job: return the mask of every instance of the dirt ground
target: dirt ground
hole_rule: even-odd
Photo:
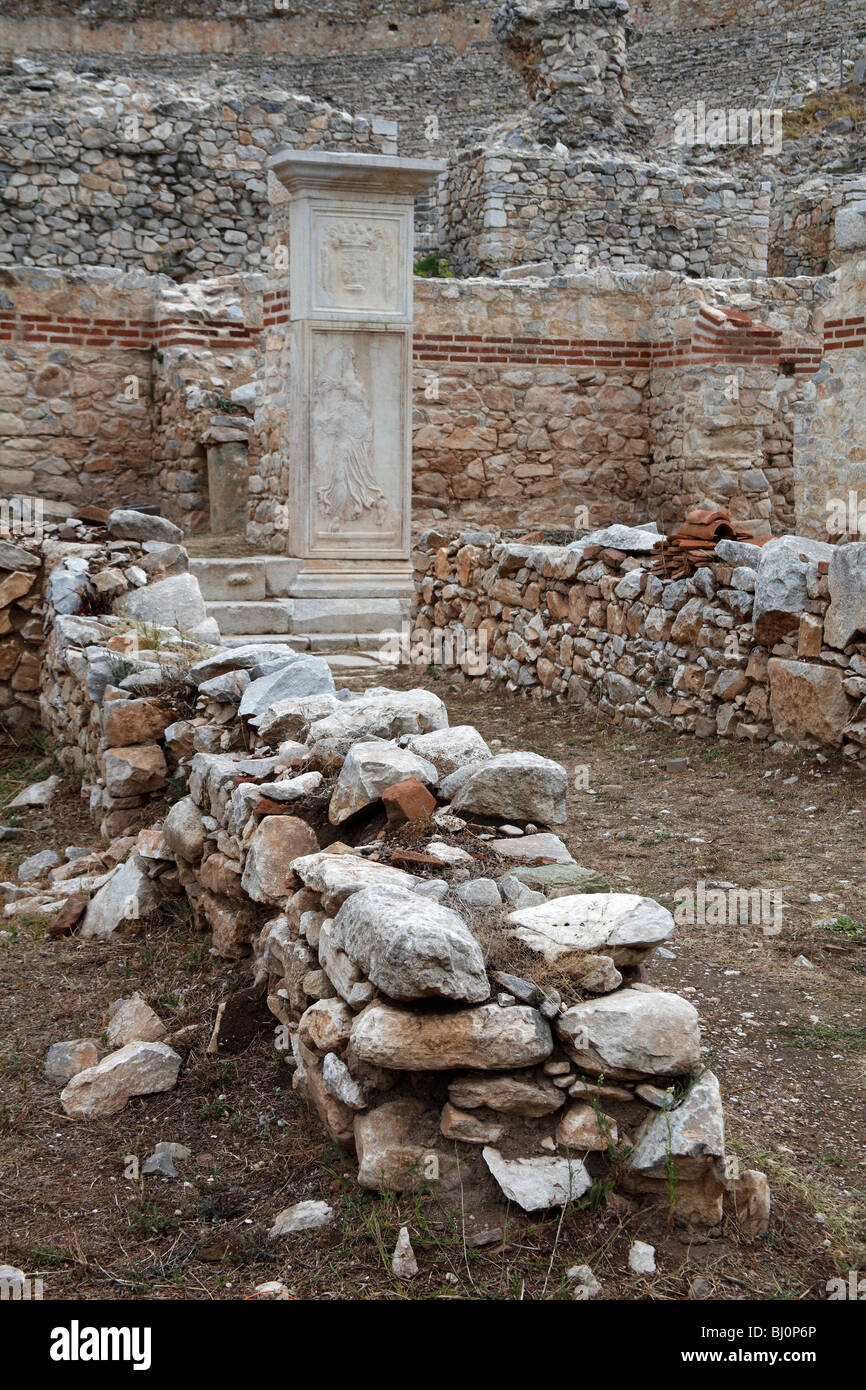
[[[574,776],[565,838],[578,862],[607,873],[614,889],[650,894],[670,907],[714,884],[779,892],[783,908],[769,923],[679,926],[669,957],[652,961],[649,980],[687,995],[700,1011],[707,1061],[721,1077],[730,1154],[770,1175],[774,1206],[769,1236],[746,1245],[728,1216],[720,1237],[690,1239],[669,1226],[666,1209],[645,1207],[626,1215],[588,1202],[536,1219],[510,1209],[495,1243],[476,1249],[465,1239],[466,1223],[430,1189],[410,1196],[379,1196],[358,1190],[352,1161],[324,1138],[266,1030],[239,1055],[216,1059],[205,1052],[216,1005],[249,980],[244,964],[218,961],[178,900],[143,936],[100,942],[51,939],[44,919],[6,918],[0,940],[0,1259],[43,1278],[45,1298],[246,1299],[265,1280],[282,1279],[295,1299],[568,1299],[567,1269],[590,1263],[607,1299],[824,1299],[829,1277],[866,1266],[866,1161],[864,1157],[866,902],[864,773],[843,759],[772,754],[738,743],[686,740],[662,733],[622,734],[567,706],[540,705],[501,693],[483,699],[471,688],[418,672],[387,676],[389,685],[424,684],[446,699],[452,724],[473,722],[487,739],[553,756]],[[102,1034],[111,1001],[138,989],[171,1027],[197,1026],[175,1091],[130,1102],[118,1116],[86,1125],[66,1118],[42,1068],[51,1042]],[[96,841],[74,780],[67,778],[51,812],[21,812],[22,837],[0,843],[0,877],[9,879],[26,853]],[[281,1208],[310,1197],[328,1200],[337,1212],[331,1226],[269,1244],[266,1231]],[[2,805],[50,755],[50,748],[0,749]],[[182,1142],[193,1151],[177,1179],[133,1175],[158,1140]],[[408,1224],[421,1272],[409,1285],[392,1277],[389,1256],[403,1224]],[[627,1249],[636,1236],[656,1246],[658,1273],[650,1279],[627,1271]]]

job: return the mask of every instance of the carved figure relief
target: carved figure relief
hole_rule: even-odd
[[[386,496],[377,483],[372,458],[372,415],[368,394],[358,371],[355,350],[348,346],[330,346],[315,371],[312,406],[314,484],[317,501],[331,533],[338,532],[367,513],[374,517],[379,528],[386,527],[390,510]]]

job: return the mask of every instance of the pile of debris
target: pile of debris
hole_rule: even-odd
[[[688,579],[697,569],[719,562],[714,548],[719,540],[730,539],[761,546],[772,537],[768,534],[757,536],[748,531],[735,529],[728,513],[724,510],[695,509],[688,513],[678,531],[660,540],[654,549],[652,572],[668,579]]]

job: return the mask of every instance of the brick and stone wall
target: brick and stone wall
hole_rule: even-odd
[[[785,527],[793,522],[792,417],[807,380],[821,365],[822,339],[815,306],[830,300],[836,280],[697,282],[664,272],[631,274],[596,273],[539,281],[415,280],[414,507],[417,522],[572,525],[577,506],[593,519],[675,519],[704,499],[729,507],[738,518]],[[73,503],[153,501],[183,525],[207,525],[207,446],[222,440],[249,444],[249,540],[256,548],[284,551],[287,528],[288,466],[281,441],[290,385],[286,275],[225,277],[178,286],[163,276],[25,269],[5,272],[0,328],[5,434],[0,478],[4,495],[32,493]]]
[[[848,259],[833,278],[837,292],[825,305],[822,317],[825,351],[823,368],[806,383],[803,398],[794,409],[794,481],[799,529],[808,535],[836,541],[845,535],[854,540],[866,535],[866,416],[863,409],[863,386],[866,361],[866,262],[862,254]]]

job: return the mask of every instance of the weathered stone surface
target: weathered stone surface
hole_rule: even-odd
[[[562,824],[566,818],[566,795],[568,787],[568,776],[562,765],[533,753],[520,752],[498,755],[472,768],[453,800],[451,809],[458,813],[464,811],[545,824]]]
[[[400,1229],[391,1262],[392,1273],[397,1277],[406,1280],[413,1278],[418,1272],[418,1264],[410,1240],[408,1228],[404,1226]]]
[[[134,857],[117,867],[109,879],[98,891],[88,905],[79,934],[82,938],[108,936],[121,926],[137,922],[154,910],[157,904],[156,892],[150,878],[140,867]]]
[[[783,536],[768,542],[762,547],[757,572],[753,611],[755,637],[758,642],[772,643],[796,626],[808,600],[807,582],[810,571],[818,560],[830,560],[835,548],[830,544],[794,536]]]
[[[358,811],[378,800],[386,788],[412,777],[425,784],[435,784],[438,780],[438,774],[434,765],[392,742],[364,741],[353,744],[347,753],[331,798],[329,809],[329,819],[332,824],[340,824]]]
[[[352,1032],[352,1049],[361,1060],[395,1070],[419,1071],[464,1068],[495,1070],[534,1065],[549,1056],[553,1046],[548,1025],[538,1010],[520,1005],[503,1009],[494,1004],[478,1006],[445,1013],[410,1012],[382,1004],[376,1004],[357,1017]]]
[[[564,1093],[545,1076],[531,1072],[508,1075],[490,1075],[483,1073],[469,1073],[456,1077],[449,1086],[449,1096],[452,1103],[464,1111],[482,1107],[527,1118],[535,1118],[550,1114],[561,1108],[565,1100]]]
[[[103,734],[107,747],[112,748],[151,743],[162,737],[165,730],[172,722],[174,715],[161,700],[144,698],[131,700],[112,700],[103,706]]]
[[[353,1077],[345,1063],[334,1052],[330,1052],[324,1057],[322,1071],[324,1087],[327,1093],[354,1111],[363,1111],[366,1107],[366,1099],[363,1089]]]
[[[404,692],[373,690],[345,702],[333,713],[311,724],[307,737],[307,744],[315,744],[325,740],[338,742],[345,751],[359,740],[372,738],[393,739],[402,734],[422,733],[447,727],[448,719],[444,704],[438,697],[424,690],[417,689]]]
[[[575,1201],[591,1186],[591,1179],[584,1165],[579,1160],[556,1157],[543,1157],[506,1159],[495,1148],[483,1148],[482,1154],[489,1170],[508,1199],[514,1201],[526,1211],[545,1210]]]
[[[598,1111],[590,1103],[579,1103],[570,1107],[560,1120],[556,1132],[556,1141],[559,1146],[590,1152],[604,1152],[610,1144],[616,1144],[618,1136],[616,1123],[610,1116]]]
[[[549,832],[521,836],[491,841],[490,848],[501,857],[518,863],[530,863],[539,858],[546,858],[554,860],[556,864],[566,866],[574,864],[573,858],[567,847],[558,836]]]
[[[182,632],[191,632],[199,628],[207,620],[207,614],[197,579],[188,573],[171,576],[149,585],[129,592],[117,601],[118,610],[140,622],[175,628]]]
[[[279,1213],[268,1233],[268,1239],[272,1241],[297,1232],[320,1228],[330,1223],[333,1218],[333,1210],[329,1204],[323,1201],[308,1200],[297,1203]]]
[[[354,1119],[354,1138],[359,1165],[358,1182],[362,1188],[377,1191],[414,1191],[439,1175],[439,1155],[429,1146],[412,1139],[412,1130],[422,1125],[425,1118],[425,1106],[419,1101],[399,1100],[387,1103]]]
[[[64,1084],[81,1071],[94,1067],[99,1062],[99,1048],[95,1039],[81,1039],[55,1043],[47,1050],[44,1070],[47,1081]]]
[[[336,913],[347,897],[363,888],[375,885],[394,886],[411,889],[420,882],[417,878],[391,866],[369,861],[356,854],[337,854],[326,850],[296,859],[291,866],[303,883],[322,895],[322,903],[326,913]]]
[[[693,1083],[685,1097],[675,1108],[658,1112],[649,1118],[639,1135],[628,1160],[629,1169],[640,1176],[665,1179],[671,1171],[679,1178],[689,1181],[697,1180],[724,1157],[724,1122],[719,1082],[712,1072],[706,1071]]]
[[[797,743],[812,739],[837,748],[842,744],[844,730],[854,708],[854,703],[846,694],[843,687],[843,673],[840,668],[772,657],[768,664],[770,699],[770,714],[777,737]]]
[[[339,709],[341,705],[335,694],[326,691],[319,694],[289,699],[279,699],[271,703],[265,713],[260,716],[257,727],[260,737],[271,746],[287,738],[292,738],[310,725]]]
[[[109,1047],[114,1050],[134,1041],[156,1041],[164,1037],[167,1031],[165,1024],[139,994],[135,994],[129,999],[116,1001],[112,1006],[106,1036]]]
[[[118,798],[141,795],[160,789],[164,784],[168,769],[163,751],[157,743],[146,743],[106,749],[104,755],[104,772],[106,788],[111,796]]]
[[[290,659],[298,655],[295,649],[286,644],[266,643],[252,643],[246,645],[221,649],[193,665],[190,670],[190,678],[194,684],[199,685],[208,680],[230,671],[251,670],[257,666],[282,659]]]
[[[295,885],[295,875],[292,867],[293,861],[318,850],[318,842],[312,828],[305,822],[293,816],[277,815],[262,818],[249,843],[242,879],[243,890],[256,902],[280,904],[289,896]]]
[[[750,1240],[766,1233],[769,1227],[771,1208],[770,1186],[766,1175],[758,1170],[745,1170],[729,1182],[728,1187],[732,1197],[735,1215],[741,1231]]]
[[[45,849],[27,857],[19,866],[17,872],[17,878],[20,883],[27,883],[35,881],[44,876],[53,868],[62,862],[59,855],[49,849]]]
[[[866,540],[833,548],[828,574],[830,602],[824,621],[824,638],[829,646],[842,650],[855,636],[866,634]]]
[[[335,688],[330,666],[323,658],[304,653],[298,653],[287,659],[276,669],[250,682],[245,689],[238,708],[238,716],[257,724],[277,703],[325,694],[333,694]]]
[[[331,934],[331,945],[344,951],[376,986],[393,999],[404,1000],[438,997],[473,1003],[489,998],[489,990],[482,949],[458,913],[401,887],[371,886],[351,895],[336,915]]]
[[[491,878],[481,877],[457,885],[455,892],[458,899],[466,906],[482,912],[498,911],[502,905],[502,898],[496,882]]]
[[[178,800],[170,809],[162,826],[165,841],[173,854],[194,864],[199,862],[202,855],[204,840],[204,830],[201,813],[190,795]]]
[[[128,509],[117,508],[110,512],[107,523],[108,534],[112,539],[141,541],[157,541],[167,543],[177,543],[183,539],[183,531],[167,519],[160,516]]]
[[[32,784],[21,791],[9,802],[9,808],[45,807],[50,804],[60,786],[60,778],[55,773],[48,778]]]
[[[472,763],[485,760],[491,756],[491,751],[481,735],[472,725],[442,728],[429,733],[408,736],[405,740],[405,746],[420,757],[434,764],[441,778],[455,771]]]
[[[65,1113],[76,1118],[91,1118],[118,1113],[132,1096],[171,1090],[175,1085],[181,1062],[180,1056],[164,1043],[134,1041],[110,1054],[95,1066],[80,1072],[72,1078],[62,1092],[60,1099]]]
[[[551,964],[575,952],[610,953],[615,961],[622,958],[630,961],[633,950],[646,950],[664,942],[674,932],[674,921],[669,911],[654,900],[632,894],[600,893],[559,897],[543,904],[510,912],[507,920],[513,925],[510,934]]]
[[[506,1131],[505,1125],[491,1121],[486,1121],[470,1113],[460,1111],[449,1102],[443,1107],[440,1123],[441,1132],[445,1138],[469,1143],[494,1145],[500,1142]]]
[[[683,998],[657,991],[620,990],[613,994],[572,1006],[557,1021],[556,1030],[582,1069],[592,1076],[604,1073],[605,1077],[633,1079],[656,1075],[668,1076],[691,1074],[700,1063],[700,1040],[697,1010]]]
[[[347,1004],[340,998],[330,998],[316,1001],[302,1015],[298,1027],[300,1040],[309,1049],[322,1055],[342,1049],[350,1037],[355,1016]]]

